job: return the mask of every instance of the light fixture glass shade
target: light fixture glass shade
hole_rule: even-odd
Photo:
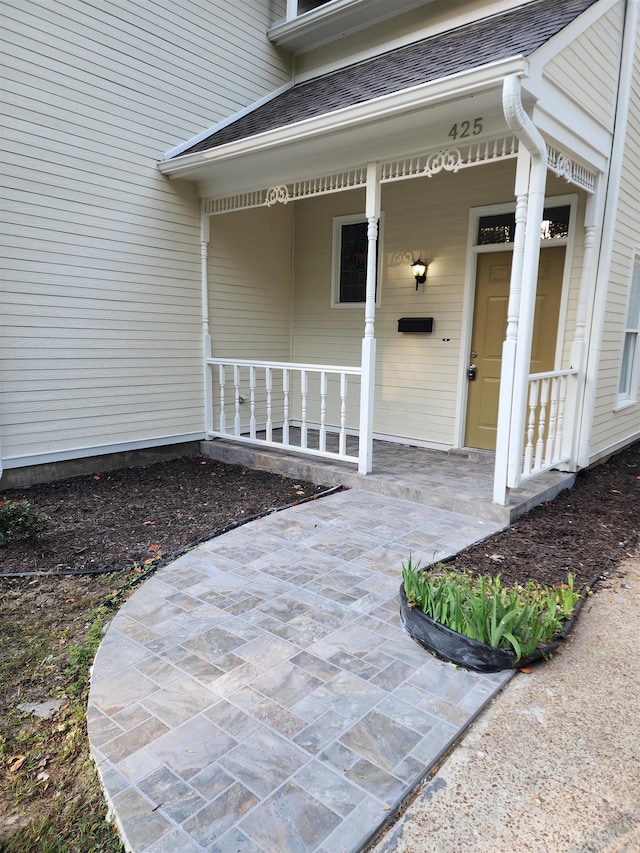
[[[426,279],[426,271],[427,267],[426,263],[419,259],[412,263],[411,267],[412,273],[416,280],[416,283],[423,283]]]

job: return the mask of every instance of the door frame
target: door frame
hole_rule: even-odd
[[[467,369],[470,352],[476,289],[477,261],[478,255],[484,253],[513,251],[513,243],[503,243],[483,245],[476,245],[476,238],[479,220],[483,216],[515,212],[515,200],[514,202],[470,208],[467,244],[467,250],[459,358],[460,365],[456,401],[454,447],[460,449],[465,447],[464,442],[466,423],[468,388]],[[577,193],[545,197],[545,207],[570,206],[568,237],[541,242],[541,249],[547,246],[565,246],[566,250],[555,357],[555,369],[560,368],[563,353],[566,343],[566,321],[568,308],[571,274],[575,243],[576,221],[578,212],[579,198]]]

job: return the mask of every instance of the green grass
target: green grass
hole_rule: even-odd
[[[59,589],[53,580],[12,588],[15,595],[4,596],[0,606],[0,682],[6,690],[0,721],[0,852],[7,853],[117,853],[123,850],[115,829],[106,820],[106,806],[89,748],[86,731],[86,708],[91,664],[101,640],[104,626],[130,591],[133,571],[94,578],[59,579]],[[50,720],[43,720],[17,708],[21,703],[60,699],[63,704]]]

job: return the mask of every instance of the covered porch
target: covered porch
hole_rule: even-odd
[[[348,101],[355,89],[373,85],[378,59],[296,85],[195,140],[160,165],[165,173],[197,181],[202,202],[201,235],[203,330],[204,416],[208,452],[261,465],[309,479],[382,490],[401,487],[421,501],[442,500],[447,508],[508,522],[570,479],[583,463],[585,374],[589,324],[595,289],[594,249],[603,195],[599,177],[606,165],[607,134],[572,107],[571,126],[562,122],[563,93],[531,72],[533,60],[510,54],[481,66],[465,58],[456,74],[413,79],[412,54],[399,49],[395,56],[404,86],[368,100]],[[551,323],[538,323],[538,276],[548,247],[559,255]],[[486,299],[489,314],[478,319],[481,258],[497,259],[488,275],[502,275],[503,291]],[[346,261],[359,273],[352,294],[341,288]],[[476,331],[483,323],[492,329],[491,345],[476,346]],[[431,58],[448,49],[445,37],[427,40]],[[499,38],[484,25],[469,29],[478,46],[485,37]],[[351,253],[341,253],[351,227],[358,226]],[[412,266],[421,259],[427,268],[413,280]],[[318,96],[321,106],[304,117],[304,108]],[[537,329],[553,329],[542,345]],[[472,405],[480,430],[470,430]],[[554,209],[565,227],[555,230]]]

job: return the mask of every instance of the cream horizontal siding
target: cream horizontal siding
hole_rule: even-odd
[[[210,218],[211,236],[209,256],[209,303],[213,356],[229,358],[250,358],[281,361],[290,359],[291,257],[291,207],[279,205],[273,208],[254,209]]]
[[[620,1],[544,67],[544,74],[555,82],[605,126],[611,128],[614,116],[619,66],[621,36],[624,16],[624,1]]]
[[[9,0],[3,4],[2,51],[3,131],[0,167],[4,194],[1,216],[3,268],[0,301],[0,436],[5,466],[29,464],[43,458],[67,458],[104,447],[142,445],[201,434],[204,426],[202,391],[199,207],[194,189],[182,182],[170,182],[159,174],[155,163],[166,151],[284,84],[290,77],[289,60],[270,45],[265,33],[275,17],[284,15],[284,0],[269,5],[256,0],[233,5],[217,0],[135,3],[117,0],[96,4],[79,0]]]
[[[296,75],[309,76],[328,71],[352,62],[366,59],[374,55],[461,25],[497,12],[523,4],[527,0],[501,0],[489,4],[484,0],[459,0],[453,5],[450,0],[436,0],[419,8],[402,14],[350,34],[342,36],[296,57]]]
[[[375,427],[377,433],[439,444],[453,444],[463,302],[469,208],[477,204],[508,201],[512,195],[513,175],[512,166],[472,170],[464,174],[440,176],[385,185],[382,194],[384,220],[380,306],[376,312],[377,361]],[[296,204],[295,257],[294,360],[359,364],[364,326],[364,306],[330,307],[332,216],[357,213],[364,208],[364,193],[356,192]],[[424,335],[398,334],[397,319],[403,316],[434,316],[434,333]],[[432,259],[426,286],[417,293],[405,255]],[[491,173],[491,191],[485,181]],[[350,410],[351,426],[355,417],[355,412]]]
[[[289,361],[291,354],[291,300],[292,206],[278,206],[271,208],[253,209],[210,218],[211,237],[209,255],[209,301],[213,357],[281,361]],[[266,420],[266,396],[263,370],[258,370],[258,384],[255,398],[258,423]],[[233,411],[233,371],[227,367],[225,393],[227,419]],[[214,422],[218,424],[219,412],[218,370],[213,370],[214,404]],[[250,391],[248,369],[242,369],[239,394],[249,401]],[[279,377],[276,373],[274,380],[274,406],[281,397],[278,393]],[[249,407],[248,401],[241,410],[243,425],[248,423]]]
[[[512,163],[478,167],[464,172],[389,184],[382,188],[383,229],[381,294],[375,322],[377,353],[375,431],[381,434],[443,447],[455,443],[455,423],[459,377],[467,365],[460,362],[465,287],[469,214],[472,207],[513,202],[514,172]],[[295,263],[293,357],[296,361],[359,365],[364,323],[364,305],[330,308],[332,217],[360,212],[364,207],[364,193],[357,191],[297,203],[295,213]],[[568,287],[568,318],[575,315],[583,243],[578,233]],[[430,334],[399,334],[396,321],[405,315],[434,317],[434,331]],[[409,267],[412,257],[431,260],[426,284],[417,291]],[[550,176],[546,186],[549,198],[567,194],[567,184]],[[349,409],[349,426],[357,427],[357,409],[352,405]],[[573,332],[565,332],[562,344],[568,352]],[[579,223],[583,207],[576,217]]]
[[[636,51],[623,165],[612,260],[608,286],[608,295],[597,380],[597,390],[590,449],[591,460],[595,461],[611,450],[640,437],[640,406],[638,402],[621,408],[617,407],[618,386],[620,377],[621,350],[626,322],[630,278],[635,254],[640,250],[640,33],[636,39]],[[635,391],[635,401],[640,400],[640,386]]]

